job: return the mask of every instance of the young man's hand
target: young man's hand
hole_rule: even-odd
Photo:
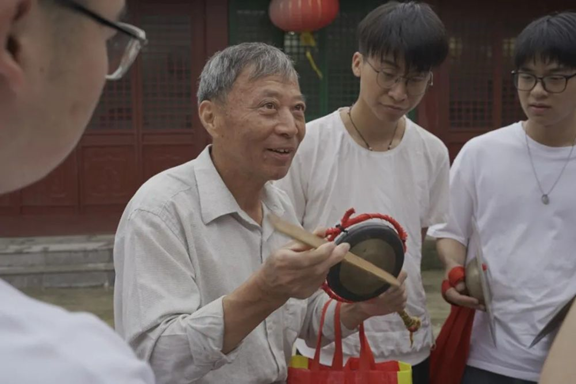
[[[449,288],[444,294],[444,299],[450,304],[465,307],[471,308],[477,310],[485,311],[486,310],[484,305],[480,304],[479,300],[473,297],[469,296],[465,281],[461,281],[454,287]],[[445,276],[447,280],[450,270],[455,267],[453,266],[448,270],[447,269]]]

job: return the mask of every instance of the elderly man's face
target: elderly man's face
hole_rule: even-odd
[[[79,139],[91,116],[100,96],[108,69],[106,41],[116,33],[113,29],[101,25],[86,17],[55,4],[41,5],[38,1],[28,2],[21,0],[3,0],[0,9],[0,38],[4,40],[0,60],[0,194],[25,186],[43,177],[65,159]],[[89,0],[85,6],[107,19],[117,20],[125,4],[125,0]]]
[[[214,136],[214,148],[238,174],[238,177],[245,177],[261,182],[280,179],[286,175],[297,149],[305,134],[305,106],[297,79],[287,79],[280,76],[270,76],[254,80],[249,79],[251,69],[245,69],[238,78],[228,95],[225,105],[220,109],[216,132]]]

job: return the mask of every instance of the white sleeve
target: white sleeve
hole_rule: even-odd
[[[422,221],[421,228],[427,228],[437,224],[444,223],[448,220],[449,202],[450,169],[448,152],[445,146],[441,157],[438,161],[439,165],[436,169],[435,173],[429,181],[429,202],[428,209]]]
[[[81,314],[73,314],[77,321],[70,322],[59,344],[55,347],[54,352],[62,361],[78,359],[77,367],[79,371],[84,371],[88,377],[92,376],[90,382],[100,384],[118,383],[133,384],[151,384],[155,382],[153,373],[149,365],[143,361],[139,360],[125,342],[109,327],[91,315]],[[61,364],[52,360],[52,369]],[[57,381],[63,384],[69,381]],[[47,383],[51,381],[47,379]]]
[[[201,306],[200,293],[195,280],[195,273],[191,260],[198,257],[193,252],[194,246],[186,246],[169,224],[154,213],[135,210],[129,218],[121,223],[116,237],[114,255],[117,272],[115,306],[117,330],[129,343],[140,357],[149,360],[159,383],[191,383],[200,379],[211,371],[233,361],[241,349],[242,343],[227,356],[222,353],[224,334],[224,316],[221,298]]]
[[[471,218],[473,217],[475,208],[477,206],[476,197],[476,192],[473,162],[473,153],[469,150],[469,146],[465,145],[456,158],[450,171],[450,182],[449,205],[448,219],[446,223],[440,224],[432,227],[429,232],[429,235],[436,238],[450,238],[455,240],[466,246],[471,233]]]
[[[85,313],[72,313],[61,308],[32,299],[11,288],[6,288],[0,280],[0,301],[6,308],[0,308],[0,383],[34,384],[39,383],[72,384],[84,383],[101,384],[119,383],[126,384],[154,384],[154,376],[150,366],[143,361],[138,359],[126,343],[106,324],[93,315]]]
[[[283,190],[288,196],[292,205],[293,205],[299,223],[303,224],[306,211],[307,199],[306,189],[308,184],[307,176],[308,174],[302,164],[303,158],[298,152],[294,159],[287,175],[282,179],[275,182],[274,185]]]

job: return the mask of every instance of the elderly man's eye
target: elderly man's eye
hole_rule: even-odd
[[[262,106],[266,109],[276,109],[276,105],[274,103],[268,102],[270,103],[266,103]]]
[[[296,105],[294,109],[297,111],[301,112],[305,112],[306,108],[307,107],[303,104],[299,104],[297,105]]]

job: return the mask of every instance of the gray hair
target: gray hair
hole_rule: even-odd
[[[242,71],[249,66],[253,68],[250,79],[252,81],[268,76],[279,75],[287,79],[298,79],[298,75],[290,58],[283,52],[277,48],[264,43],[250,42],[231,46],[213,55],[206,64],[200,76],[197,98],[199,104],[205,100],[225,100],[234,83]]]

